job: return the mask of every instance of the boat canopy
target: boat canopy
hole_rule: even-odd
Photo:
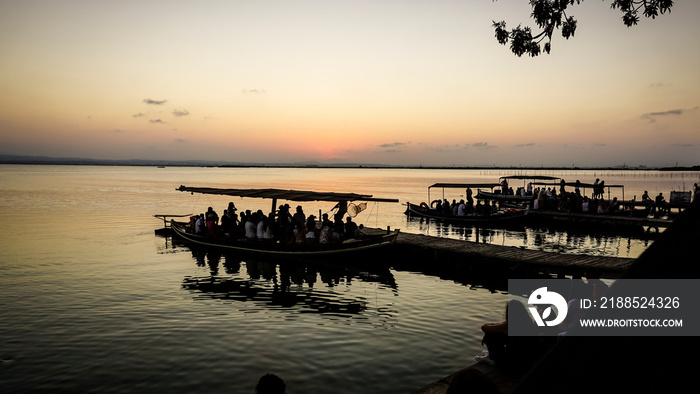
[[[589,183],[564,182],[565,187],[576,187],[577,185],[581,188],[593,188],[597,186],[593,184]],[[533,182],[532,185],[545,186],[561,186],[561,182],[554,183],[542,182]],[[624,185],[610,185],[606,184],[600,185],[600,184],[596,187],[613,188],[624,188]]]
[[[444,189],[453,188],[465,189],[470,188],[478,189],[485,188],[493,189],[493,188],[502,186],[498,183],[436,183],[428,187],[428,200],[431,201],[431,188],[443,188],[442,198],[445,199],[444,193]]]
[[[460,188],[464,189],[469,188],[489,188],[500,187],[500,183],[437,183],[430,186],[429,185],[429,189],[437,187],[444,188]]]
[[[558,180],[562,178],[558,177],[550,176],[538,175],[513,175],[509,176],[505,176],[498,178],[501,179],[508,179],[529,180],[537,180],[544,181],[548,180],[552,181],[553,180]]]
[[[582,189],[593,189],[597,187],[602,187],[607,190],[608,194],[608,198],[610,198],[611,190],[613,188],[617,188],[622,189],[622,198],[624,201],[624,185],[610,185],[606,184],[600,185],[595,185],[591,183],[571,182],[564,182],[565,187],[571,187],[575,188],[577,186]],[[554,183],[542,182],[533,182],[532,185],[541,186],[551,186],[556,187],[561,186],[561,182]]]
[[[331,202],[352,201],[396,202],[400,202],[398,199],[380,198],[376,198],[371,195],[366,195],[351,193],[319,192],[309,191],[274,189],[234,189],[203,187],[189,187],[182,185],[176,190],[185,192],[234,196],[254,198],[266,198],[275,200],[279,199],[293,201],[327,201]]]

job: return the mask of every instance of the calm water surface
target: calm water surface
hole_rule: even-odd
[[[479,328],[482,323],[502,320],[506,295],[501,291],[485,289],[467,279],[451,280],[398,269],[391,264],[383,269],[351,271],[324,264],[294,264],[195,250],[153,233],[162,223],[151,215],[198,213],[213,205],[221,214],[230,198],[176,193],[177,186],[266,187],[364,193],[414,202],[427,200],[427,186],[437,182],[490,182],[505,174],[496,171],[328,169],[90,167],[74,166],[0,166],[0,213],[2,217],[0,259],[0,389],[4,392],[171,392],[252,393],[258,378],[268,372],[279,374],[288,384],[288,393],[408,393],[465,366],[481,351]],[[406,219],[401,204],[371,204],[355,221],[370,226],[399,228],[406,231],[484,242],[575,253],[587,253],[636,257],[652,240],[601,236],[576,236],[560,232],[465,229]],[[691,188],[699,173],[578,172],[558,174],[586,182],[601,176],[609,183],[624,183],[626,196]],[[269,210],[269,202],[235,198],[238,209]],[[306,213],[330,211],[330,205],[305,205]]]

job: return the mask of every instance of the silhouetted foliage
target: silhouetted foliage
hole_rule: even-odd
[[[506,30],[506,21],[493,22],[496,37],[499,43],[505,45],[510,42],[510,49],[517,57],[527,53],[532,57],[537,56],[543,51],[550,54],[552,37],[555,30],[560,30],[562,36],[567,39],[574,36],[577,26],[577,20],[567,14],[569,7],[580,3],[584,0],[529,0],[533,10],[531,16],[542,31],[533,37],[531,27],[523,27],[519,25],[510,31]],[[612,0],[611,7],[623,13],[622,20],[626,26],[631,27],[639,22],[640,11],[645,17],[655,19],[659,14],[670,13],[674,0]]]

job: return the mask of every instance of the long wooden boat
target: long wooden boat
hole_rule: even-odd
[[[315,244],[280,243],[275,241],[271,241],[240,238],[233,239],[224,237],[214,237],[197,235],[192,233],[189,228],[189,223],[179,222],[171,219],[170,225],[173,234],[186,241],[201,245],[258,254],[275,255],[283,255],[289,257],[307,257],[332,255],[343,253],[363,251],[393,244],[399,234],[399,230],[388,231],[383,234],[367,234],[355,239],[347,239],[339,243]]]
[[[337,255],[370,250],[387,246],[393,244],[398,236],[399,230],[391,230],[371,232],[367,231],[355,238],[350,238],[337,243],[320,244],[316,243],[312,244],[280,243],[276,241],[201,235],[194,234],[189,223],[170,219],[169,227],[174,235],[186,241],[200,245],[257,254],[277,256],[311,258]],[[320,201],[344,203],[351,201],[397,202],[397,199],[377,198],[371,196],[352,193],[333,193],[291,190],[269,189],[232,189],[210,188],[180,186],[177,190],[185,192],[272,199],[273,213],[278,199],[282,200],[302,202],[307,201]],[[161,218],[179,215],[155,215]]]
[[[501,210],[487,215],[473,214],[469,214],[461,216],[442,213],[433,208],[429,207],[425,204],[418,205],[408,202],[405,214],[414,217],[428,218],[456,224],[473,225],[510,225],[518,223],[525,219],[528,210],[520,209],[511,209]]]
[[[493,200],[501,202],[507,202],[519,204],[526,203],[533,198],[532,194],[526,192],[524,195],[516,192],[512,194],[507,193],[507,189],[513,187],[508,182],[516,180],[522,180],[523,184],[522,189],[526,191],[528,182],[533,185],[539,182],[552,182],[562,179],[558,177],[539,175],[512,175],[510,176],[504,176],[499,178],[499,184],[503,188],[499,191],[490,190],[490,191],[480,190],[477,195],[476,198],[484,200]]]

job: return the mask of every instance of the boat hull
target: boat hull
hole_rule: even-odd
[[[346,240],[342,243],[305,245],[279,243],[272,241],[241,239],[235,239],[220,237],[200,236],[189,232],[187,223],[179,222],[172,220],[170,227],[174,235],[186,241],[200,245],[261,255],[308,258],[342,255],[378,249],[392,245],[398,236],[399,230],[378,234],[365,235],[361,238],[357,239]]]
[[[450,215],[437,212],[435,209],[422,207],[419,205],[407,203],[406,215],[416,217],[428,218],[456,224],[493,226],[500,225],[510,225],[522,223],[526,216],[527,210],[516,210],[488,215],[468,215],[462,216]]]

